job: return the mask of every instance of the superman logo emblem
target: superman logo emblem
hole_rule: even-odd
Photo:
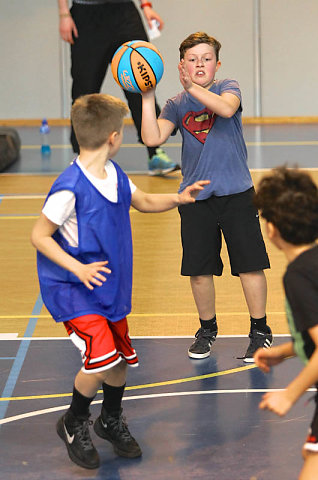
[[[204,144],[207,136],[213,125],[217,116],[212,112],[206,108],[198,112],[189,111],[183,118],[182,123],[185,129],[191,133],[195,138]]]

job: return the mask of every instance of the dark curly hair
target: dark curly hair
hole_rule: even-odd
[[[317,186],[312,179],[310,175],[296,168],[290,169],[284,166],[273,169],[270,175],[263,177],[254,196],[254,204],[260,211],[262,217],[273,224],[279,231],[282,238],[289,243],[296,245],[303,245],[313,243],[318,237],[318,191]]]

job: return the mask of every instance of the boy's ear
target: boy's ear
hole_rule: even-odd
[[[218,71],[218,70],[221,66],[221,61],[217,61],[216,66],[216,71]]]
[[[278,230],[274,225],[274,224],[270,222],[266,222],[266,227],[267,235],[270,240],[272,240],[277,237],[278,234],[279,236],[279,232]]]
[[[116,131],[114,131],[109,135],[108,142],[110,145],[114,145],[115,142],[119,133]]]

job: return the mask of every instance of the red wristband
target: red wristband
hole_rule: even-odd
[[[144,2],[146,3],[142,3],[140,6],[141,10],[142,9],[146,7],[148,7],[152,8],[152,4],[149,2]]]

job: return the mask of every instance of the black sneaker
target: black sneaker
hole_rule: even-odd
[[[141,456],[142,452],[136,440],[132,436],[125,421],[125,417],[122,416],[122,408],[117,416],[114,416],[106,413],[106,411],[102,408],[102,414],[96,420],[94,424],[94,430],[98,436],[112,443],[115,453],[122,457],[133,458]]]
[[[68,413],[62,416],[58,421],[56,427],[57,432],[61,439],[65,442],[70,459],[79,466],[89,469],[95,469],[99,467],[100,462],[98,453],[93,444],[89,432],[89,425],[93,423],[89,419],[89,415],[78,417],[73,416],[69,411]],[[66,427],[65,420],[66,415],[71,417],[70,423],[68,427]]]
[[[273,342],[272,332],[269,326],[267,326],[267,332],[263,332],[255,329],[251,331],[249,335],[250,341],[248,348],[244,357],[243,356],[243,361],[247,363],[254,363],[254,359],[253,356],[257,349],[262,348],[270,348]]]
[[[210,355],[211,347],[216,338],[217,331],[212,331],[208,329],[201,328],[195,334],[196,339],[189,349],[188,354],[190,358],[199,359],[205,358]]]

